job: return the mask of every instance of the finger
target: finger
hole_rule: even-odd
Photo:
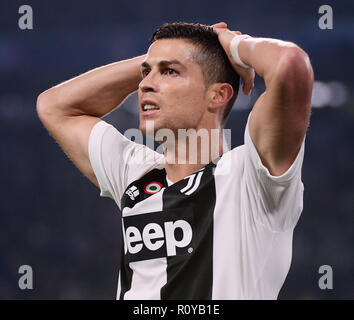
[[[219,23],[212,26],[212,28],[213,32],[217,34],[221,31],[227,29],[227,24],[225,23]],[[215,31],[218,29],[218,32]]]
[[[254,83],[252,79],[251,81],[245,82],[243,84],[243,91],[245,95],[249,96],[251,93],[254,86]]]
[[[214,29],[213,27],[213,32],[217,34],[218,35],[223,32],[227,31],[229,29],[225,28],[221,28],[215,27]]]
[[[237,35],[241,35],[242,33],[239,31],[233,31],[233,33]]]
[[[223,28],[213,27],[213,32],[217,34],[218,35],[220,35],[218,34],[224,30]]]
[[[243,92],[246,96],[249,96],[251,92],[250,91],[248,86],[244,83],[242,88]]]
[[[211,26],[213,28],[226,28],[227,26],[228,25],[224,22],[221,22],[217,23]]]

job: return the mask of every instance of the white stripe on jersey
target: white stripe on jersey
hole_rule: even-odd
[[[119,300],[119,298],[121,290],[121,282],[120,280],[121,276],[121,272],[119,269],[118,280],[118,284],[117,293],[116,300]]]
[[[125,293],[124,298],[126,300],[161,300],[161,289],[167,282],[167,274],[166,270],[167,266],[167,258],[158,258],[156,259],[147,260],[142,263],[140,261],[134,262],[129,263],[130,268],[133,270],[133,274],[132,278],[131,289]]]

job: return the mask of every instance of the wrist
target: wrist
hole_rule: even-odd
[[[235,35],[230,44],[230,52],[233,59],[236,64],[246,69],[250,68],[250,66],[249,66],[242,61],[239,55],[239,50],[238,50],[240,42],[245,39],[251,37],[248,35]]]

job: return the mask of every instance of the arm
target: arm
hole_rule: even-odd
[[[128,95],[137,90],[139,82],[141,81],[140,66],[145,56],[141,56],[135,58],[115,63],[95,69],[65,82],[50,89],[40,94],[37,100],[37,112],[40,119],[48,131],[60,145],[63,150],[84,175],[98,187],[98,183],[90,163],[88,152],[88,143],[91,130],[96,123],[100,121],[100,118],[110,112],[120,104]]]
[[[230,43],[235,33],[225,28],[215,30],[233,66],[243,79],[245,93],[249,94],[253,86],[253,80],[252,73],[253,69],[265,80],[266,91],[259,98],[254,105],[249,122],[250,136],[258,152],[263,164],[267,167],[270,173],[277,176],[282,175],[292,164],[300,148],[306,132],[309,120],[313,79],[313,72],[308,55],[295,44],[279,40],[262,38],[248,38],[241,41],[238,48],[240,59],[252,69],[245,69],[235,64],[229,51]]]

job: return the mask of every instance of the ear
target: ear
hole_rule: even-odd
[[[223,107],[229,102],[232,97],[234,93],[234,91],[232,87],[229,83],[213,83],[208,89],[208,110],[212,112],[217,112],[222,111]]]

